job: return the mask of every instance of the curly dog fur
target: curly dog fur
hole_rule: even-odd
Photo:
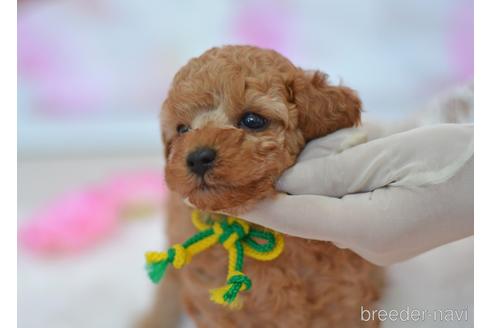
[[[318,71],[306,71],[297,67],[275,51],[248,46],[226,46],[209,50],[199,57],[191,59],[176,75],[163,106],[161,124],[166,160],[166,180],[173,193],[169,201],[168,235],[171,243],[182,242],[195,232],[190,222],[190,209],[183,203],[183,199],[205,211],[225,211],[239,215],[260,200],[276,196],[275,182],[282,172],[293,164],[306,142],[342,128],[358,125],[360,119],[361,103],[356,93],[350,88],[330,84],[325,74]],[[199,327],[378,327],[378,321],[364,322],[360,320],[360,307],[373,308],[381,293],[382,270],[350,251],[337,248],[332,243],[308,240],[286,236],[284,253],[273,262],[262,263],[246,258],[245,271],[253,282],[253,289],[245,294],[245,304],[242,310],[232,311],[210,302],[208,290],[220,285],[226,275],[226,259],[223,249],[217,247],[197,256],[192,263],[168,279],[178,281],[181,298],[187,312]],[[202,177],[191,174],[186,164],[186,156],[194,150],[204,146],[213,148],[217,155],[213,168]],[[257,113],[268,120],[267,128],[260,131],[250,131],[239,126],[238,122],[245,112]],[[156,308],[155,326],[163,317],[158,315],[160,304]],[[176,128],[185,125],[189,130],[185,133],[179,133]]]

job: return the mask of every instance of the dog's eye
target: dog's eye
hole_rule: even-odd
[[[252,130],[260,130],[264,129],[267,125],[268,121],[263,117],[257,114],[250,112],[246,112],[241,118],[238,125],[242,128],[246,128]]]
[[[178,133],[179,134],[183,134],[189,131],[190,129],[190,127],[186,125],[182,124],[179,124],[176,129],[176,130]]]

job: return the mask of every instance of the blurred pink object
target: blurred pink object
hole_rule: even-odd
[[[35,109],[51,116],[76,116],[102,107],[105,97],[100,76],[91,76],[83,66],[81,51],[77,40],[64,37],[49,30],[35,14],[23,11],[19,14],[18,25],[18,64],[20,77],[33,86],[34,98],[36,102]]]
[[[273,49],[285,55],[291,57],[294,49],[292,44],[295,40],[295,26],[297,19],[290,9],[287,2],[281,1],[249,1],[238,7],[237,13],[233,15],[232,24],[234,37],[239,43],[249,44],[261,47]]]
[[[155,208],[159,208],[163,200],[165,190],[162,173],[145,172],[123,175],[113,178],[103,184],[68,193],[55,201],[31,217],[24,220],[25,224],[20,228],[19,235],[20,245],[30,250],[43,253],[54,252],[77,251],[89,246],[113,233],[117,228],[129,205],[137,206],[143,204],[146,208],[150,205]]]
[[[460,81],[467,81],[474,77],[474,27],[473,23],[474,19],[473,8],[473,0],[464,0],[455,10],[452,15],[450,31],[449,42],[451,53],[450,52],[451,59],[456,68],[457,79]]]

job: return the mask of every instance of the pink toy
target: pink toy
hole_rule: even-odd
[[[145,172],[134,174],[123,175],[111,179],[105,183],[82,190],[71,192],[56,200],[30,218],[22,221],[26,223],[20,227],[19,238],[22,247],[38,252],[49,252],[74,251],[82,249],[105,237],[114,232],[120,222],[119,218],[126,216],[127,212],[142,208],[147,209],[151,208],[155,209],[161,206],[165,191],[162,173]]]

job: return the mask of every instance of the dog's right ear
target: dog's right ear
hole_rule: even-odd
[[[289,92],[289,101],[296,105],[298,112],[298,125],[307,141],[326,135],[342,128],[350,127],[360,124],[361,102],[355,91],[347,87],[330,85],[325,74],[319,71],[305,71],[299,68],[291,81],[287,82],[287,88]]]

